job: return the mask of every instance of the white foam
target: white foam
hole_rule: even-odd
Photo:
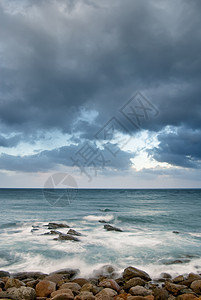
[[[85,216],[84,219],[88,221],[98,221],[103,220],[107,222],[108,222],[114,219],[114,216],[112,215],[98,215],[100,216],[94,215],[87,215],[89,216]]]

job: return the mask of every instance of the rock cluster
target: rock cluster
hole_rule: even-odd
[[[153,281],[147,273],[134,267],[129,266],[124,271],[121,277],[115,278],[114,267],[106,265],[96,272],[96,277],[87,279],[79,277],[79,270],[69,269],[60,270],[49,274],[45,274],[38,272],[24,272],[12,274],[0,270],[0,299],[3,300],[86,300],[172,300],[201,300],[201,275],[192,273],[185,275],[180,275],[174,278],[166,273],[162,273],[159,279]]]

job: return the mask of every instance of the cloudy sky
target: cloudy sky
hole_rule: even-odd
[[[0,0],[0,187],[43,187],[49,176],[59,172],[71,174],[79,187],[128,187],[132,188],[179,187],[201,187],[201,4],[201,0],[100,0]]]

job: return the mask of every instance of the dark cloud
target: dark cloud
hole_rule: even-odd
[[[16,138],[0,138],[0,146],[13,147],[22,139],[34,143],[38,136],[38,131],[45,132],[58,129],[62,132],[73,134],[78,140],[78,132],[82,138],[94,140],[96,132],[112,117],[116,116],[132,132],[136,132],[136,127],[123,117],[119,110],[133,92],[141,90],[160,112],[157,117],[142,121],[140,128],[158,131],[169,125],[182,128],[175,137],[167,134],[160,138],[160,147],[154,150],[154,157],[160,161],[167,161],[173,164],[192,167],[197,163],[193,161],[200,158],[195,149],[200,144],[196,143],[195,147],[186,146],[186,151],[180,151],[187,139],[183,134],[184,128],[190,128],[188,140],[195,136],[194,131],[201,129],[201,57],[200,53],[201,43],[200,29],[201,25],[200,10],[200,1],[174,0],[167,1],[149,0],[102,1],[86,0],[60,0],[42,1],[26,0],[21,2],[12,0],[8,2],[3,0],[0,5],[0,122],[2,129],[6,128],[7,134],[14,132],[21,134]],[[10,160],[10,169],[19,169],[18,161],[24,161],[23,165],[28,164],[24,168],[38,170],[51,164],[50,155],[52,162],[65,164],[62,150],[56,150],[48,153],[43,151],[38,155],[23,157],[10,157],[5,154],[1,156],[1,168],[5,168]],[[94,110],[99,113],[93,122],[79,120],[81,107],[87,111]],[[39,164],[43,158],[43,165]]]
[[[172,165],[190,168],[201,168],[201,130],[194,130],[187,128],[180,128],[174,133],[164,133],[158,136],[160,145],[149,153],[154,154],[154,158],[158,161],[162,162],[166,162]]]
[[[59,165],[74,167],[80,171],[90,168],[96,171],[104,171],[107,169],[114,171],[126,170],[130,168],[131,164],[130,160],[134,155],[120,149],[117,145],[107,143],[107,148],[101,150],[93,144],[87,142],[77,146],[73,145],[61,147],[60,148],[48,151],[41,151],[40,153],[32,155],[20,156],[9,155],[4,153],[0,155],[0,169],[4,170],[26,172],[42,172],[50,170],[54,168]],[[88,156],[84,155],[85,151],[88,151]]]

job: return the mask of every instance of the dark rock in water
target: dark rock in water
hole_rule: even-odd
[[[106,224],[105,226],[104,224],[104,229],[106,229],[108,231],[114,231],[123,232],[123,230],[121,230],[121,229],[108,224]]]
[[[8,272],[1,270],[0,271],[0,278],[3,277],[10,277],[10,276],[9,272]]]
[[[41,228],[37,225],[32,225],[32,228]]]
[[[66,224],[60,223],[49,222],[51,223],[48,223],[47,227],[48,225],[48,229],[53,229],[64,228],[68,228],[70,227]]]
[[[63,234],[59,231],[55,230],[50,230],[50,232],[47,232],[41,235],[56,235]]]
[[[38,231],[40,229],[36,228],[32,228],[31,231],[32,232]]]
[[[128,267],[124,270],[123,274],[123,278],[126,280],[128,280],[135,277],[139,277],[147,281],[150,281],[151,279],[149,275],[145,272],[141,270],[134,267],[130,267],[132,266]]]
[[[75,230],[71,229],[68,229],[70,230],[66,233],[71,235],[75,236],[73,235],[77,236],[79,236],[83,235]]]
[[[61,275],[65,276],[65,278],[70,279],[74,277],[80,273],[80,270],[79,269],[75,269],[68,268],[64,269],[58,270],[49,274],[49,276],[55,275],[58,274],[63,274]]]
[[[179,234],[181,232],[177,231],[172,231],[172,233]]]
[[[177,264],[181,264],[191,262],[189,261],[191,260],[187,259],[180,260],[179,259],[177,260],[172,261],[164,262],[165,265]]]
[[[108,222],[104,220],[100,220],[97,222],[104,223],[108,223]]]
[[[93,271],[93,276],[96,278],[102,277],[111,278],[115,275],[115,268],[111,265],[106,265],[102,266],[102,267],[98,269]]]
[[[81,241],[79,239],[69,234],[59,234],[59,237],[58,238],[54,238],[54,240],[61,240],[59,241],[65,240],[78,241],[76,242]]]
[[[38,279],[42,279],[48,275],[49,274],[45,274],[41,272],[17,272],[19,273],[15,273],[11,274],[12,277],[16,279],[23,280],[29,278]]]

